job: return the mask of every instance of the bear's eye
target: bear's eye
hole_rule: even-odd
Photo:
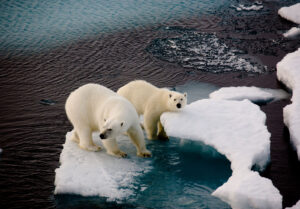
[[[113,130],[110,128],[106,130],[109,131],[109,132]]]
[[[104,119],[104,122],[106,122],[106,119]]]
[[[173,100],[176,101],[176,99]]]
[[[183,101],[182,97],[180,100]]]

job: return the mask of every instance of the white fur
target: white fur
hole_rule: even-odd
[[[148,139],[155,139],[159,138],[166,139],[168,138],[160,122],[160,116],[163,112],[172,111],[177,111],[181,109],[186,105],[187,101],[186,97],[186,93],[182,94],[174,91],[171,91],[165,88],[159,88],[145,81],[140,80],[136,80],[129,83],[119,89],[117,93],[127,99],[133,104],[137,111],[139,115],[144,115],[144,124],[145,130],[147,134]],[[179,108],[176,106],[180,104]]]
[[[104,137],[103,144],[108,154],[109,154],[121,157],[125,157],[127,155],[119,149],[116,141],[116,137],[123,133],[127,133],[136,147],[138,156],[148,157],[152,154],[146,149],[142,130],[139,124],[139,118],[132,104],[124,98],[119,96],[111,90],[103,86],[96,84],[87,84],[82,86],[71,93],[67,99],[65,107],[67,115],[74,128],[72,139],[77,142],[82,149],[93,151],[101,149],[92,142],[92,131],[100,131]]]

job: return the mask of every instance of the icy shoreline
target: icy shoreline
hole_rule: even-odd
[[[232,175],[227,182],[217,189],[213,194],[229,204],[234,208],[246,209],[249,208],[268,208],[273,209],[282,207],[282,197],[277,189],[273,185],[271,180],[260,176],[258,172],[251,170],[254,165],[263,170],[270,158],[270,134],[265,125],[266,116],[256,105],[247,100],[240,101],[220,100],[204,99],[192,103],[180,112],[176,113],[164,113],[161,117],[162,122],[168,135],[192,140],[201,141],[208,145],[212,146],[219,152],[225,155],[231,161]]]

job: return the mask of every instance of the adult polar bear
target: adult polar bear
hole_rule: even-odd
[[[145,81],[141,80],[136,80],[129,83],[119,89],[117,93],[127,99],[133,104],[137,111],[139,115],[144,115],[144,127],[147,134],[148,139],[168,139],[168,136],[166,134],[160,121],[160,117],[163,112],[170,111],[178,111],[186,105],[187,101],[187,93],[182,94],[174,91],[171,91],[165,88],[159,88]]]
[[[143,157],[150,157],[151,153],[146,149],[143,132],[139,124],[139,119],[136,111],[131,103],[111,90],[103,86],[96,84],[87,84],[80,87],[71,93],[67,99],[65,107],[67,115],[74,128],[72,139],[73,140],[79,143],[80,148],[92,151],[98,151],[100,148],[93,143],[92,138],[92,131],[101,131],[100,137],[106,150],[108,154],[120,157],[125,157],[126,153],[122,152],[119,148],[116,141],[117,136],[127,132],[131,139],[137,150],[137,155]]]

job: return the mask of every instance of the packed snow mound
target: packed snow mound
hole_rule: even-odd
[[[300,28],[298,27],[293,27],[282,35],[287,38],[292,38],[297,36],[300,35]]]
[[[250,170],[254,166],[260,169],[264,169],[270,158],[270,134],[265,125],[266,117],[259,107],[248,100],[238,101],[205,99],[191,103],[179,112],[169,112],[162,114],[161,121],[165,128],[167,134],[171,136],[200,141],[215,148],[219,152],[227,157],[231,162],[232,175],[228,181],[216,190],[213,194],[229,204],[235,209],[260,208],[268,208],[272,209],[281,208],[282,202],[282,198],[279,192],[273,185],[269,179],[261,177],[256,171]]]
[[[292,90],[292,99],[291,97],[292,104],[286,106],[283,110],[284,123],[289,129],[291,141],[297,151],[299,161],[300,159],[300,114],[299,116],[300,110],[300,47],[298,50],[292,53],[287,54],[277,65],[277,78],[282,82],[289,88]]]
[[[260,88],[252,86],[253,87],[246,87],[243,86],[239,87],[224,87],[219,89],[219,90],[212,92],[209,96],[210,98],[215,99],[237,100],[242,100],[247,99],[253,102],[258,103],[265,103],[276,100],[288,98],[289,94],[284,91],[280,89],[270,89]]]
[[[297,4],[287,7],[283,7],[278,10],[278,14],[282,17],[286,19],[295,23],[300,24],[300,3],[297,3]]]
[[[300,199],[294,206],[290,207],[286,207],[285,209],[300,209]]]
[[[134,193],[135,186],[134,185],[134,178],[143,174],[149,171],[151,167],[146,159],[142,159],[135,156],[135,150],[129,138],[124,136],[118,139],[118,143],[121,149],[127,152],[131,150],[130,154],[135,157],[121,158],[117,158],[109,155],[103,150],[96,152],[92,152],[80,149],[77,143],[71,140],[71,132],[67,132],[66,139],[60,158],[60,167],[55,170],[56,174],[55,179],[55,194],[79,194],[83,196],[97,196],[106,197],[111,201],[116,200],[116,201],[124,199],[128,197]],[[93,139],[96,144],[101,144],[98,135],[94,134]]]

